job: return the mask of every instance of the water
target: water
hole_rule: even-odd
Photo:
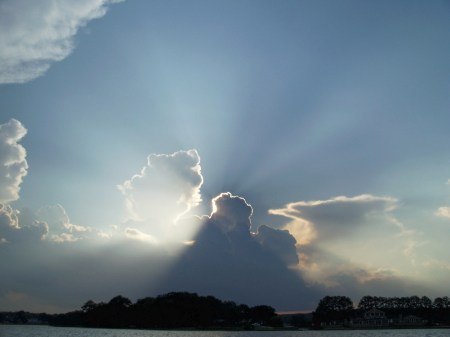
[[[163,331],[141,330],[124,330],[102,329],[68,328],[63,328],[43,326],[0,325],[0,337],[450,337],[450,330],[442,329],[417,329],[393,330],[329,331],[228,331]]]

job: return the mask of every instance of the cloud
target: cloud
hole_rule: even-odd
[[[222,193],[212,200],[213,210],[210,219],[214,221],[225,233],[236,231],[244,231],[245,233],[249,232],[251,226],[251,222],[250,218],[253,212],[252,207],[245,200],[245,199],[238,196],[234,196],[228,192],[226,193]]]
[[[61,243],[66,242],[73,242],[88,238],[94,238],[96,234],[102,235],[104,234],[91,228],[70,223],[68,215],[61,205],[54,205],[42,207],[35,213],[26,208],[19,210],[15,209],[8,205],[0,204],[0,241],[11,243],[19,243],[24,241],[31,242],[35,242],[44,240]]]
[[[357,288],[363,291],[367,288],[378,292],[384,291],[392,284],[404,284],[406,280],[401,280],[394,271],[397,265],[415,264],[415,249],[424,244],[416,240],[417,232],[409,229],[392,214],[399,204],[397,198],[365,194],[352,197],[340,196],[326,200],[308,201],[300,201],[287,204],[284,208],[268,210],[270,214],[282,216],[288,219],[283,229],[287,230],[295,237],[299,262],[298,267],[305,279],[311,283],[319,283],[331,288],[335,291],[344,289]],[[386,249],[380,254],[380,241]]]
[[[439,207],[435,214],[440,217],[446,218],[450,218],[450,207]]]
[[[142,168],[141,172],[135,175],[129,180],[118,186],[124,196],[128,212],[131,219],[138,221],[142,221],[152,219],[158,222],[162,222],[170,223],[174,221],[193,207],[197,206],[201,201],[200,189],[203,183],[203,178],[201,173],[200,158],[196,150],[192,149],[187,151],[180,151],[169,155],[165,154],[153,154],[149,156],[147,165]]]
[[[79,1],[63,0],[58,1],[50,0],[42,0],[37,2],[32,0],[5,0],[0,3],[0,84],[13,83],[22,83],[30,81],[44,74],[54,62],[63,60],[71,53],[74,47],[74,37],[80,28],[86,25],[90,20],[101,17],[106,13],[108,5],[119,1],[103,0],[83,0]]]
[[[50,205],[42,207],[33,216],[38,220],[48,224],[49,230],[48,240],[62,243],[63,242],[72,242],[85,239],[87,235],[94,231],[93,229],[85,226],[77,225],[70,223],[70,219],[63,206],[58,204],[54,205]]]
[[[7,203],[18,199],[19,197],[20,186],[24,177],[27,173],[28,166],[26,159],[26,151],[24,147],[17,143],[26,135],[27,131],[20,122],[14,119],[10,119],[7,123],[0,125],[0,203]]]
[[[29,211],[25,210],[19,212],[8,205],[0,204],[0,240],[4,243],[15,243],[39,241],[44,239],[48,233],[48,226],[45,222],[35,221]]]
[[[134,228],[127,228],[126,227],[125,232],[126,237],[131,239],[134,240],[146,242],[153,244],[155,244],[158,242],[154,237],[139,230]]]
[[[252,305],[264,303],[275,306],[278,310],[291,310],[300,308],[313,308],[320,297],[316,288],[307,286],[298,272],[288,267],[296,257],[295,248],[295,239],[286,232],[262,226],[257,234],[250,232],[252,209],[251,205],[243,198],[227,193],[223,193],[213,199],[213,210],[211,215],[196,219],[202,224],[193,245],[187,246],[183,254],[161,282],[162,290],[178,289],[197,292],[204,294],[211,294]]]
[[[260,243],[263,248],[273,253],[277,256],[288,266],[297,265],[299,262],[299,260],[296,249],[296,241],[294,237],[286,230],[281,230],[262,225],[258,229],[255,239]]]
[[[66,228],[69,223],[70,225],[70,220],[68,215],[65,210],[61,205],[58,204],[54,205],[50,205],[42,207],[36,212],[36,216],[39,220],[47,222],[51,227],[56,228]]]
[[[287,204],[284,208],[268,210],[270,214],[283,216],[293,220],[284,227],[294,234],[299,244],[307,244],[318,238],[322,240],[334,239],[352,234],[361,227],[368,223],[369,219],[384,215],[394,210],[397,206],[397,199],[390,197],[380,197],[367,194],[351,197],[341,196],[326,200],[308,201],[301,201]]]

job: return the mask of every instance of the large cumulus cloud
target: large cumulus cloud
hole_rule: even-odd
[[[165,154],[153,154],[149,156],[147,165],[143,167],[140,173],[135,175],[129,180],[126,181],[118,187],[125,197],[127,207],[130,217],[136,220],[144,220],[150,218],[162,218],[170,221],[176,219],[179,215],[188,211],[193,207],[198,205],[201,200],[200,190],[203,180],[201,173],[200,158],[196,150],[192,149],[187,151],[180,151],[169,155]]]
[[[18,199],[23,178],[27,173],[28,165],[26,159],[26,151],[24,147],[18,143],[26,134],[27,130],[19,121],[12,119],[6,123],[0,125],[0,244],[25,242],[44,239],[48,232],[48,226],[45,222],[37,221],[29,210],[18,211],[7,204]]]
[[[129,220],[125,223],[127,236],[139,240],[145,240],[149,242],[183,240],[191,240],[189,231],[190,223],[177,221],[201,202],[201,195],[200,190],[203,183],[203,178],[201,172],[200,157],[195,149],[185,151],[179,151],[172,154],[153,154],[149,156],[147,165],[143,167],[141,171],[130,179],[118,186],[124,197]]]
[[[7,203],[18,199],[19,197],[20,186],[24,177],[27,173],[28,165],[26,159],[26,151],[24,147],[18,143],[26,134],[27,130],[19,121],[12,119],[4,124],[0,124],[0,203]]]
[[[83,0],[79,1],[63,0],[42,0],[38,1],[26,0],[5,0],[0,3],[0,83],[20,83],[27,82],[45,73],[54,61],[60,61],[68,56],[74,48],[74,43],[73,39],[79,29],[89,21],[105,15],[108,4],[119,1],[109,0]]]
[[[275,306],[278,310],[291,310],[301,308],[313,308],[319,298],[318,289],[306,285],[298,272],[288,267],[295,259],[295,240],[288,232],[264,227],[256,234],[250,232],[252,208],[243,198],[227,193],[223,193],[213,199],[213,211],[210,216],[205,216],[200,219],[201,225],[194,244],[189,246],[161,283],[162,290],[178,289],[197,292],[205,294],[210,294],[254,305],[264,303]]]

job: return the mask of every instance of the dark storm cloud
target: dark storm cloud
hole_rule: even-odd
[[[223,193],[214,199],[214,210],[210,217],[202,217],[202,225],[193,245],[188,247],[184,253],[167,275],[162,284],[164,289],[179,289],[199,292],[205,294],[210,294],[250,304],[269,304],[280,310],[285,310],[303,308],[313,308],[319,296],[316,288],[308,287],[297,272],[289,268],[287,262],[292,263],[295,259],[295,240],[287,233],[266,228],[262,228],[262,234],[253,235],[250,231],[252,208],[244,199],[234,196],[229,193]],[[283,250],[280,246],[281,242],[288,244]]]
[[[286,230],[273,229],[273,228],[263,225],[258,228],[258,231],[254,238],[259,242],[264,249],[272,252],[289,266],[296,265],[300,262],[299,261],[296,249],[296,241],[294,237]]]

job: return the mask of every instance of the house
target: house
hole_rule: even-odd
[[[411,327],[422,326],[426,325],[427,321],[417,316],[413,315],[408,315],[404,317],[400,314],[399,318],[392,320],[392,326]]]
[[[384,312],[380,310],[376,309],[372,309],[365,312],[362,317],[355,318],[350,321],[350,326],[354,328],[374,328],[389,327],[389,321]]]
[[[354,317],[350,319],[332,320],[324,322],[320,322],[320,328],[325,329],[343,329],[347,328],[358,329],[389,328],[419,327],[427,325],[427,321],[418,316],[410,315],[403,316],[401,313],[397,318],[390,317],[388,318],[385,312],[377,309],[370,309],[358,317]]]
[[[355,328],[376,328],[399,327],[415,327],[422,326],[426,325],[427,321],[417,316],[411,315],[403,316],[401,315],[397,318],[388,318],[384,312],[380,310],[376,309],[372,309],[365,312],[362,317],[353,318],[350,322],[350,327]]]

